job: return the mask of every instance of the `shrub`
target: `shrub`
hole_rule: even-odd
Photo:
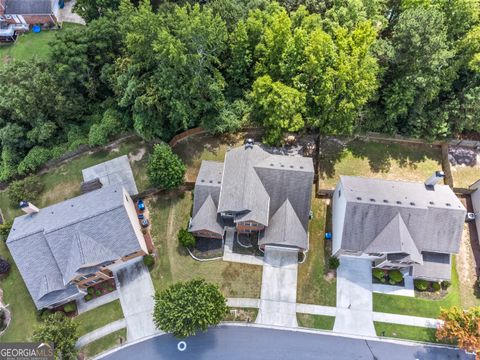
[[[430,285],[432,285],[432,289],[436,292],[440,291],[441,287],[441,284],[438,282],[434,282]]]
[[[34,331],[32,337],[35,342],[51,342],[55,344],[55,359],[76,359],[76,351],[75,346],[78,339],[78,322],[75,321],[67,317],[61,312],[54,313],[56,314],[51,315],[38,327]]]
[[[383,279],[384,279],[385,274],[384,270],[376,268],[374,268],[373,271],[373,276],[377,279],[381,281]]]
[[[426,280],[420,279],[415,279],[414,281],[414,285],[416,289],[420,291],[424,291],[427,290],[428,286],[428,282]]]
[[[449,281],[442,281],[441,283],[441,287],[445,290],[449,288],[451,284]]]
[[[73,302],[66,304],[63,308],[64,312],[68,313],[76,311],[77,307],[75,303]]]
[[[111,292],[115,290],[114,289],[112,286],[109,286],[107,289],[107,291]]]
[[[125,130],[125,123],[123,114],[113,109],[108,109],[104,113],[100,123],[95,124],[94,123],[90,129],[88,139],[89,145],[93,146],[102,145],[106,144],[113,136]]]
[[[28,153],[18,166],[18,173],[23,175],[35,172],[37,170],[49,160],[50,160],[52,155],[51,150],[43,147],[35,146]]]
[[[10,264],[5,259],[1,258],[0,259],[0,274],[7,274],[10,269]]]
[[[100,290],[96,290],[95,293],[95,294],[97,297],[102,295],[102,292]]]
[[[331,256],[329,259],[329,268],[334,270],[338,268],[340,264],[339,259],[336,257]]]
[[[390,279],[394,281],[394,283],[398,283],[402,281],[403,279],[403,274],[398,270],[391,270],[390,272],[389,270],[389,275]]]
[[[178,235],[178,240],[181,246],[183,246],[187,248],[192,248],[196,245],[196,240],[194,236],[189,232],[185,229],[180,229]]]
[[[9,221],[8,221],[3,224],[0,225],[0,235],[1,239],[5,242],[7,239],[11,229],[13,222]]]
[[[43,309],[39,311],[39,316],[40,320],[45,321],[49,316],[53,314],[53,311],[50,309]]]
[[[387,282],[386,281],[385,277],[383,277],[379,280],[383,283]]]
[[[146,266],[150,269],[152,268],[155,262],[154,257],[151,255],[146,255],[143,257],[143,261]]]
[[[175,154],[174,154],[169,146],[165,144],[156,144],[153,149],[153,152],[148,160],[147,171],[150,182],[154,186],[169,190],[177,187],[183,183],[186,168],[181,159]]]
[[[94,291],[94,288],[93,287],[89,287],[87,290],[88,294],[93,295]]]
[[[84,300],[88,302],[88,301],[92,300],[93,296],[90,294],[88,294],[84,296]]]
[[[397,283],[396,281],[390,278],[389,280],[389,284],[394,285]]]
[[[37,176],[32,176],[21,180],[13,181],[9,186],[7,190],[7,194],[9,198],[11,205],[18,208],[20,201],[24,200],[32,202],[37,199],[40,194],[44,189],[44,185]]]

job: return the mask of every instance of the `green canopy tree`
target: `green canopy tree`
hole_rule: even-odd
[[[186,168],[181,159],[175,154],[174,154],[169,146],[165,144],[156,144],[154,147],[149,159],[147,167],[147,171],[151,184],[159,187],[163,189],[172,189],[177,187],[183,183]]]
[[[88,23],[94,20],[111,12],[118,10],[120,4],[120,0],[77,0],[74,6],[73,11],[79,15]]]
[[[77,333],[78,324],[73,320],[65,316],[63,313],[58,312],[48,316],[44,322],[37,328],[33,331],[33,339],[38,342],[53,342],[55,350],[55,359],[59,359],[72,360],[76,359],[76,352],[75,345],[78,339],[78,331]]]
[[[185,282],[175,283],[161,293],[155,295],[155,303],[153,316],[156,327],[163,331],[172,333],[179,338],[183,338],[194,335],[199,331],[205,331],[210,327],[219,324],[223,319],[227,313],[228,309],[225,297],[221,293],[217,285],[205,282],[203,279],[196,279]]]

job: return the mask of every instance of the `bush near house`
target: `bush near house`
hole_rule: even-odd
[[[94,288],[93,287],[89,287],[87,290],[88,294],[93,295],[94,291]]]
[[[13,222],[11,221],[6,221],[5,223],[0,225],[0,238],[5,242],[7,239],[11,229]]]
[[[398,270],[390,270],[388,273],[389,276],[391,281],[395,282],[393,283],[398,283],[402,281],[403,279],[403,274]]]
[[[154,257],[151,255],[146,255],[143,257],[143,261],[146,266],[150,269],[152,268],[155,262]]]
[[[93,299],[93,298],[92,294],[88,294],[84,296],[84,300],[88,302],[89,301]]]
[[[13,181],[8,187],[7,192],[10,202],[11,206],[18,208],[20,201],[24,200],[32,202],[35,201],[44,189],[44,185],[37,176],[32,176],[21,180]]]
[[[385,280],[384,278],[385,276],[385,271],[381,269],[375,268],[373,270],[373,276],[380,281]]]
[[[441,287],[441,284],[437,282],[432,282],[431,286],[432,288],[435,292],[440,291]]]
[[[9,272],[10,268],[10,265],[7,260],[4,259],[0,257],[0,275],[5,275]]]
[[[69,313],[73,312],[77,310],[77,306],[76,306],[75,302],[71,302],[71,303],[66,304],[63,309],[65,313]]]
[[[414,281],[414,285],[417,290],[421,291],[425,291],[427,290],[429,285],[428,281],[421,279],[415,279]]]
[[[329,259],[329,268],[335,270],[339,267],[340,263],[338,258],[333,256],[332,255]]]
[[[178,233],[178,238],[180,245],[185,247],[187,248],[191,248],[195,247],[196,241],[195,237],[186,229],[180,229]]]
[[[449,288],[451,284],[450,282],[445,280],[446,281],[442,281],[441,284],[442,289],[446,290],[447,289]]]

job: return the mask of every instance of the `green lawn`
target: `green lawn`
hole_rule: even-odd
[[[0,46],[0,60],[6,61],[11,59],[20,60],[30,60],[35,58],[43,60],[47,58],[50,52],[50,48],[49,44],[60,30],[48,30],[37,33],[29,32],[19,37],[16,43],[11,45]],[[84,27],[81,25],[70,23],[64,23],[63,28]]]
[[[411,181],[422,181],[429,177],[434,171],[442,169],[441,162],[441,150],[439,146],[387,143],[358,140],[341,140],[346,143],[343,147],[337,142],[331,140],[321,139],[320,144],[321,157],[319,163],[319,168],[321,179],[319,188],[334,188],[339,179],[340,175],[362,176],[375,178],[404,180]]]
[[[179,246],[177,236],[178,230],[187,225],[190,215],[192,204],[192,192],[186,192],[182,194],[174,193],[162,195],[155,200],[148,200],[147,205],[149,209],[152,226],[152,234],[159,258],[151,272],[155,288],[160,291],[175,282],[189,280],[193,278],[204,278],[208,281],[218,284],[225,295],[229,297],[247,297],[256,298],[260,296],[262,268],[258,266],[227,262],[220,260],[201,262],[192,259],[184,248]]]
[[[309,244],[310,248],[307,254],[307,258],[303,264],[299,264],[297,286],[297,302],[322,305],[335,306],[336,302],[336,283],[335,279],[328,280],[325,278],[326,264],[329,254],[325,254],[325,243],[324,236],[326,227],[327,211],[327,206],[325,200],[319,199],[312,197],[312,204],[313,218],[310,222],[309,229]]]
[[[329,330],[333,330],[335,319],[335,317],[331,316],[318,315],[304,314],[297,313],[297,321],[299,326],[301,327],[318,329]]]
[[[124,317],[119,300],[114,301],[106,304],[77,316],[75,319],[79,324],[78,329],[79,336],[81,336],[96,329],[108,324],[112,322],[123,318]]]
[[[112,150],[103,150],[92,153],[87,153],[54,169],[52,169],[39,177],[46,188],[37,201],[32,201],[40,208],[60,202],[78,195],[80,195],[80,185],[82,181],[82,169],[86,168],[111,159],[124,155],[137,156],[139,160],[131,162],[132,170],[134,174],[137,185],[139,191],[145,190],[148,186],[148,179],[146,171],[146,164],[148,156],[143,152],[148,150],[148,145],[143,142],[140,138],[135,137],[125,141]],[[6,219],[12,220],[14,217],[23,214],[20,210],[12,206],[7,195],[6,190],[0,193],[0,206]]]
[[[451,170],[453,181],[455,187],[463,188],[467,188],[478,180],[480,176],[479,177],[480,171],[480,167],[474,166],[456,165],[458,166],[451,166]]]
[[[378,322],[374,322],[375,327],[377,336],[382,336],[392,338],[397,338],[411,340],[434,343],[438,342],[435,335],[437,329],[402,325],[386,323]]]
[[[452,270],[452,282],[447,295],[442,300],[432,300],[416,297],[415,298],[402,296],[373,293],[373,310],[377,312],[394,313],[398,314],[409,315],[432,318],[438,318],[441,309],[456,306],[461,306],[458,277],[455,265],[455,260],[453,257]]]
[[[121,344],[125,342],[126,338],[126,329],[121,329],[97,340],[80,349],[79,352],[85,356],[85,359],[89,359],[105,351]]]

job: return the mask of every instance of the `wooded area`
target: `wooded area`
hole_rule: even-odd
[[[267,132],[264,141],[274,144],[282,141],[284,132],[300,132],[311,129],[326,134],[350,134],[360,131],[395,133],[432,140],[455,136],[464,132],[480,132],[480,3],[476,0],[285,0],[278,2],[267,0],[227,0],[156,2],[154,8],[145,0],[133,4],[128,0],[77,0],[76,11],[86,19],[88,26],[65,29],[56,36],[47,59],[25,62],[16,60],[0,63],[0,131],[1,153],[0,182],[33,172],[47,161],[83,144],[100,145],[122,132],[133,129],[146,139],[170,140],[176,133],[199,125],[214,133],[232,132],[250,124],[263,126]]]

